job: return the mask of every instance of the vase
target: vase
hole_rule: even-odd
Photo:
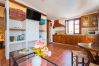
[[[32,66],[41,66],[41,57],[36,55],[32,58]]]

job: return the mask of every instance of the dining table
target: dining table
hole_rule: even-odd
[[[88,54],[91,61],[90,62],[94,63],[98,65],[99,65],[99,42],[95,42],[97,43],[78,43],[78,45],[79,47],[84,49]],[[95,54],[95,56],[91,53],[94,52]]]

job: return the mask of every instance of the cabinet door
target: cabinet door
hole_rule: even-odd
[[[76,45],[79,43],[78,36],[73,36],[73,44]]]
[[[2,32],[0,35],[0,41],[4,41],[4,34]]]
[[[67,35],[69,36],[66,36],[66,44],[71,44],[71,36]]]
[[[0,6],[0,17],[4,17],[4,7]]]
[[[98,15],[99,14],[95,13],[93,14],[92,14],[84,16],[81,17],[81,27],[97,27],[98,25]]]
[[[90,19],[88,15],[86,16],[82,16],[81,19],[81,27],[89,27],[89,21]]]
[[[57,36],[57,42],[60,43],[61,43],[61,35]]]
[[[86,36],[79,36],[79,43],[86,43],[87,39],[86,41]]]
[[[57,36],[53,35],[53,41],[56,42],[56,37]]]
[[[92,27],[98,27],[98,14],[96,12],[95,14],[91,14],[90,17],[89,26]]]
[[[4,41],[4,37],[5,31],[4,19],[5,18],[0,18],[0,41]]]
[[[53,37],[53,41],[56,42],[60,43],[61,41],[61,36],[57,35],[54,35]]]
[[[4,30],[4,26],[5,28],[4,23],[4,18],[0,18],[0,32],[3,32]]]
[[[98,37],[96,36],[87,36],[87,42],[97,42]]]
[[[61,38],[61,42],[62,44],[66,44],[66,36],[62,35]]]

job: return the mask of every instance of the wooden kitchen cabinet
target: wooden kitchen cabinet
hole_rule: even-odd
[[[86,36],[79,36],[79,43],[86,43],[87,39],[86,41]]]
[[[60,43],[61,41],[61,36],[59,35],[53,35],[53,41],[56,42]]]
[[[81,17],[81,27],[98,27],[98,15],[99,14],[96,13],[87,15]]]
[[[85,43],[96,42],[98,38],[98,36],[80,36],[79,39],[79,43]]]
[[[71,42],[71,37],[68,35],[66,35],[66,44],[70,44]]]
[[[73,36],[73,39],[72,44],[78,44],[79,42],[78,36]]]
[[[54,35],[53,38],[54,42],[65,44],[69,44],[76,45],[79,43],[89,43],[99,41],[99,36],[89,36],[75,35]]]
[[[4,41],[5,33],[5,22],[4,17],[0,17],[0,41]]]
[[[5,10],[4,12],[5,8],[1,6],[0,7],[0,17],[4,17],[5,15],[4,16]]]
[[[4,34],[2,32],[0,35],[0,42],[6,40],[4,38]]]
[[[67,38],[64,34],[64,36],[61,36],[61,43],[66,44],[66,39],[67,41],[66,37]]]
[[[99,36],[87,36],[86,39],[87,37],[87,42],[96,42],[98,40],[99,42],[98,37]]]
[[[90,20],[89,25],[91,27],[98,27],[98,14],[96,13],[94,14],[90,14],[89,17]]]

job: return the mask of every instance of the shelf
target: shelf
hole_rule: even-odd
[[[27,29],[21,28],[10,28],[10,30],[17,31],[25,31]]]
[[[15,44],[22,43],[26,41],[24,40],[20,40],[22,41],[18,41],[10,42],[10,45]]]
[[[24,21],[25,19],[24,17],[24,19],[14,16],[10,16],[10,19],[21,21]]]

